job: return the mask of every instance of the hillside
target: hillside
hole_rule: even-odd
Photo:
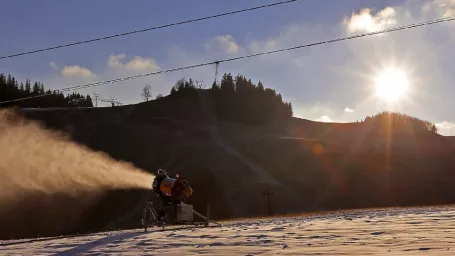
[[[392,129],[386,129],[373,125],[361,123],[323,123],[294,118],[288,127],[287,134],[280,134],[273,130],[254,133],[253,129],[240,125],[226,125],[226,132],[230,142],[244,155],[263,166],[275,177],[295,190],[306,203],[306,209],[317,210],[390,206],[403,206],[453,203],[455,199],[455,191],[453,187],[455,176],[455,161],[452,156],[455,150],[452,138],[429,132]]]
[[[279,213],[384,206],[437,204],[455,202],[453,159],[453,145],[449,138],[426,132],[387,132],[364,123],[342,124],[322,123],[293,118],[288,122],[275,122],[267,125],[243,124],[220,116],[216,111],[215,98],[209,91],[199,90],[191,96],[171,95],[155,100],[134,105],[104,108],[43,109],[21,110],[22,114],[28,118],[40,121],[48,127],[68,133],[74,141],[83,144],[96,151],[102,151],[119,160],[123,160],[149,172],[162,168],[187,178],[195,191],[189,202],[202,211],[207,203],[212,204],[212,216],[217,219],[267,215],[267,199],[262,193],[269,189],[274,193],[271,200],[273,213]],[[14,229],[3,229],[0,234],[4,238],[92,231],[108,228],[139,226],[140,220],[140,207],[146,198],[157,199],[148,191],[136,190],[132,191],[113,191],[106,194],[94,204],[85,202],[83,198],[72,200],[70,204],[88,208],[82,212],[56,206],[66,205],[66,198],[46,202],[46,206],[59,209],[45,227],[29,224],[42,222],[47,217],[44,207],[39,207],[43,198],[33,198],[25,199],[20,210],[11,213],[6,220],[10,227],[21,226]],[[79,218],[77,225],[60,223],[59,216]],[[21,221],[26,215],[28,219],[27,225]],[[59,225],[59,229],[52,229],[53,225]]]
[[[171,173],[177,173],[187,178],[196,192],[189,202],[202,211],[207,203],[211,204],[212,216],[217,219],[238,216],[252,216],[264,213],[264,199],[260,195],[262,189],[258,188],[253,192],[249,191],[250,184],[244,184],[239,174],[243,174],[246,181],[257,179],[246,164],[233,155],[225,154],[225,150],[214,143],[207,129],[210,125],[210,121],[202,112],[199,97],[188,97],[170,96],[149,102],[128,106],[104,108],[36,109],[26,109],[18,111],[27,118],[41,122],[48,128],[62,131],[71,136],[73,141],[87,146],[95,151],[102,151],[119,160],[130,162],[142,169],[153,172],[160,168],[166,169]],[[51,198],[35,197],[24,198],[20,206],[6,216],[1,216],[0,225],[12,228],[5,228],[0,231],[0,236],[6,238],[41,235],[41,236],[98,230],[104,228],[135,226],[140,222],[140,211],[136,212],[131,218],[122,220],[123,216],[128,215],[149,197],[159,203],[150,191],[136,191],[113,191],[106,194],[94,203],[83,198],[70,198],[56,195]],[[244,196],[257,191],[258,195],[252,194],[250,198]],[[65,223],[61,218],[75,221]]]

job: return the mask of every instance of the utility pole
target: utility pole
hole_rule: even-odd
[[[95,107],[97,107],[98,96],[100,96],[96,93],[94,93],[95,103]]]
[[[218,84],[218,71],[220,62],[218,61],[216,61],[215,64],[215,80],[214,82],[216,87]],[[220,133],[219,120],[217,117],[216,122],[217,122],[216,124],[217,126],[218,136],[222,135]]]
[[[218,82],[218,71],[220,62],[218,61],[216,61],[215,64],[215,83],[217,86]]]
[[[112,107],[116,106],[115,105],[116,99],[114,99],[111,95],[110,100]]]
[[[271,209],[271,196],[275,195],[273,194],[275,193],[271,192],[268,188],[267,191],[262,193],[262,195],[263,195],[267,196],[268,204],[268,212],[270,216],[272,212]]]

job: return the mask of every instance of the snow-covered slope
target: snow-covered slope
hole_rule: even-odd
[[[423,253],[430,255],[453,255],[455,251],[455,207],[439,207],[435,208],[391,209],[354,211],[319,215],[284,218],[264,219],[224,222],[222,227],[196,228],[182,229],[174,226],[163,231],[153,230],[146,233],[141,230],[122,231],[43,241],[6,245],[15,241],[4,241],[0,249],[0,255],[391,255],[417,255]]]

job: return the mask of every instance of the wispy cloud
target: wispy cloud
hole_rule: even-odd
[[[349,113],[353,113],[354,111],[354,110],[348,107],[347,106],[344,110],[344,112]]]
[[[436,123],[435,125],[437,128],[439,133],[443,135],[450,136],[455,136],[455,123],[448,122],[446,121],[442,121],[444,122]]]
[[[371,9],[367,8],[363,9],[358,13],[353,13],[350,18],[345,18],[344,21],[349,32],[353,33],[356,32],[372,32],[382,30],[388,27],[395,25],[397,22],[396,18],[397,12],[395,8],[391,7],[388,7],[382,10],[381,10],[375,14],[373,14]]]
[[[330,116],[324,115],[322,116],[317,119],[316,120],[316,121],[323,122],[332,122],[332,118],[331,120]]]
[[[148,57],[135,56],[131,58],[128,58],[128,55],[124,53],[120,53],[122,54],[115,55],[111,55],[109,58],[108,62],[108,66],[112,68],[122,68],[128,70],[133,70],[142,71],[146,70],[151,72],[159,70],[160,68],[158,64],[155,59]]]
[[[55,63],[57,62],[51,61],[49,64],[50,68],[51,66],[52,68],[57,70],[58,68],[57,64]]]
[[[66,66],[62,69],[61,74],[66,77],[73,77],[86,78],[90,78],[95,77],[95,74],[87,68],[75,65],[71,66]]]
[[[453,0],[434,0],[432,1],[427,1],[423,4],[422,9],[422,13],[426,15],[437,16],[439,16],[445,18],[450,17],[455,15],[455,1]]]
[[[37,79],[45,84],[46,88],[53,89],[59,89],[67,87],[115,79],[121,77],[131,76],[140,73],[153,72],[159,69],[159,65],[152,57],[134,56],[132,57],[124,53],[122,54],[106,56],[103,66],[98,67],[96,73],[88,68],[77,65],[68,65],[62,68],[57,66],[57,62],[53,62],[58,68],[60,75],[51,74]],[[93,95],[95,93],[99,94],[101,98],[108,98],[113,97],[119,100],[123,104],[132,104],[140,102],[143,100],[141,96],[142,89],[146,84],[150,84],[154,95],[160,94],[167,95],[170,91],[176,80],[174,77],[170,78],[165,74],[160,76],[146,77],[139,79],[126,82],[115,83],[85,88],[77,91],[80,93]],[[98,102],[99,107],[106,104]],[[49,63],[50,67],[53,64]]]
[[[235,40],[231,35],[225,34],[227,35],[221,35],[214,38],[213,38],[206,43],[206,49],[210,51],[222,51],[225,53],[230,54],[234,54],[239,52],[240,48],[236,41]]]

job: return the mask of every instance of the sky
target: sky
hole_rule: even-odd
[[[46,88],[55,89],[179,67],[322,41],[455,15],[455,0],[301,0],[294,3],[187,24],[108,40],[7,59],[0,60],[0,73],[10,73],[20,80],[42,81]],[[451,111],[455,106],[451,98],[455,92],[453,67],[455,63],[455,21],[445,23],[307,48],[220,64],[219,73],[242,74],[256,82],[260,81],[267,87],[277,90],[285,100],[292,102],[295,117],[326,122],[353,122],[386,110],[397,111],[436,123],[440,133],[444,135],[455,135],[455,117]],[[6,0],[2,2],[0,56],[151,27],[277,2],[270,0],[235,0],[223,1],[201,0],[145,0],[125,1],[115,0],[81,1],[33,0]],[[209,87],[214,81],[215,66],[208,66],[199,68],[123,82],[77,91],[84,94],[98,94],[105,99],[113,97],[125,105],[142,101],[141,90],[147,84],[152,85],[152,98],[159,94],[167,95],[177,80],[183,77],[201,81]],[[376,93],[377,78],[387,69],[405,73],[407,88],[401,97],[393,101],[378,97]],[[401,85],[393,76],[388,83],[394,93]],[[106,106],[100,102],[97,106]]]

